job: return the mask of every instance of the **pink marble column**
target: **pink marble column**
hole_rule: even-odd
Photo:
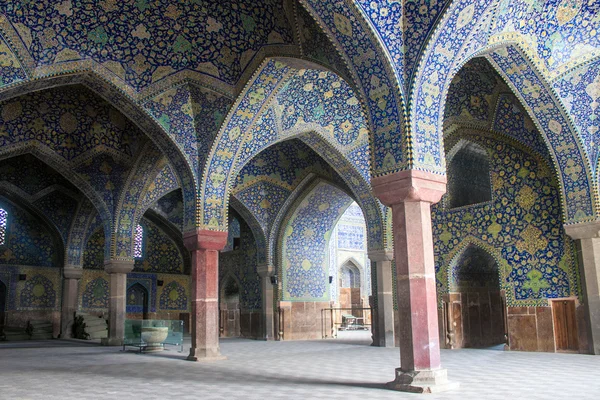
[[[393,251],[379,250],[377,251],[369,251],[368,256],[376,270],[376,285],[377,291],[372,293],[377,299],[377,308],[374,313],[372,320],[373,326],[373,346],[384,347],[395,347],[394,330],[394,320],[392,274],[392,269]]]
[[[569,225],[565,225],[565,230],[568,235],[576,241],[578,249],[579,261],[581,272],[584,296],[583,301],[587,317],[587,322],[588,350],[590,354],[600,355],[600,221],[581,223]]]
[[[219,320],[218,297],[219,290],[218,273],[219,250],[223,249],[227,241],[227,232],[211,231],[198,229],[197,231],[184,234],[184,244],[191,253],[192,257],[191,275],[192,281],[191,339],[192,343],[188,360],[193,361],[217,359],[225,359],[220,355],[219,338]]]
[[[374,178],[372,184],[375,195],[386,205],[393,209],[394,257],[396,263],[397,295],[399,314],[400,359],[402,364],[396,371],[396,379],[388,384],[390,389],[415,392],[437,392],[456,388],[459,384],[448,382],[446,370],[441,369],[434,257],[430,205],[439,201],[446,191],[446,177],[421,171],[409,170]]]
[[[124,327],[126,316],[126,292],[127,274],[133,270],[134,264],[134,260],[110,260],[105,263],[105,271],[110,274],[109,320],[108,323],[109,328],[108,337],[101,340],[103,345],[114,346],[121,346],[124,335]]]
[[[81,266],[65,266],[63,270],[63,287],[61,313],[61,329],[60,338],[72,338],[72,327],[74,320],[74,315],[77,310],[78,304],[78,291],[79,281],[82,275],[83,270]]]
[[[266,264],[257,265],[257,273],[259,274],[261,281],[261,291],[262,311],[261,313],[262,339],[267,341],[274,340],[274,324],[273,301],[273,285],[271,281],[271,277],[274,276],[275,269],[272,265]]]

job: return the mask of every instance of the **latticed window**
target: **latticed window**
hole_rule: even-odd
[[[4,245],[6,240],[7,215],[9,214],[4,210],[5,209],[0,208],[0,245]]]
[[[143,247],[143,237],[144,231],[142,226],[141,225],[137,225],[135,234],[134,251],[134,257],[136,258],[140,258],[142,257]]]

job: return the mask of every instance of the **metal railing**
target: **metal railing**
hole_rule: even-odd
[[[350,307],[352,308],[330,308],[321,310],[321,320],[322,338],[337,338],[339,330],[340,331],[370,330],[372,325],[372,308]]]

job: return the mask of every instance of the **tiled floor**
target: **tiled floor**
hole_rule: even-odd
[[[265,342],[225,338],[221,343],[221,350],[228,360],[206,363],[184,362],[185,355],[172,350],[147,356],[130,352],[122,353],[119,349],[68,341],[0,343],[0,399],[180,399],[351,399],[395,399],[424,397],[428,399],[530,399],[600,399],[600,356],[563,354],[503,352],[491,350],[458,350],[442,352],[442,362],[448,370],[450,378],[462,384],[458,391],[433,395],[416,395],[385,390],[382,385],[391,379],[399,362],[399,350],[369,347],[357,342],[338,340],[307,342]]]

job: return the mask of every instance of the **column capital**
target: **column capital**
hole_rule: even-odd
[[[393,250],[389,249],[381,249],[377,250],[369,250],[368,253],[368,258],[372,261],[378,262],[379,261],[392,261],[394,257],[394,255]]]
[[[275,269],[273,265],[266,263],[262,263],[257,265],[257,272],[260,277],[264,278],[274,276],[275,273]]]
[[[371,184],[374,193],[384,205],[391,207],[393,205],[403,202],[416,202],[420,201],[432,203],[437,203],[446,192],[446,185],[447,181],[446,176],[418,170],[406,170],[378,177],[372,179]]]
[[[81,278],[83,273],[83,268],[80,266],[68,265],[63,268],[63,274],[64,278],[69,279],[79,279]]]
[[[133,259],[112,259],[105,262],[104,267],[105,271],[110,274],[117,273],[127,274],[133,270],[135,262]]]
[[[585,222],[573,224],[565,224],[564,227],[565,231],[571,238],[576,240],[581,239],[600,238],[600,221],[593,221],[591,222]]]
[[[188,232],[183,235],[184,245],[189,251],[200,250],[222,250],[227,243],[228,232],[207,230],[198,228],[194,231]]]

